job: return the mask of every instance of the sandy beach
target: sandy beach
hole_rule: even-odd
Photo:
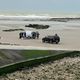
[[[9,49],[16,49],[14,48],[19,49],[43,49],[58,50],[79,50],[80,52],[80,43],[79,45],[80,41],[80,21],[64,22],[58,22],[50,21],[52,22],[46,21],[2,21],[4,20],[0,21],[0,38],[1,36],[0,43],[1,43],[0,46],[1,50],[2,48]],[[27,30],[34,31],[39,31],[40,35],[40,38],[38,39],[19,39],[19,33],[22,31],[19,31],[5,32],[2,30],[15,29],[20,29],[18,28],[24,29],[26,32]],[[60,36],[61,40],[59,44],[52,44],[46,43],[42,43],[42,38],[48,35],[54,35],[56,33]],[[44,30],[38,29],[38,30],[31,28],[25,28],[26,23],[27,24],[31,24],[29,23],[36,24],[34,23],[41,24],[46,24],[50,25],[50,28],[48,29],[42,29]]]

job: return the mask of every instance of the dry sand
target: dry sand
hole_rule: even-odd
[[[17,22],[13,24],[13,22],[0,22],[0,37],[1,35],[0,43],[6,43],[6,45],[4,44],[5,45],[0,45],[0,48],[5,48],[14,49],[12,48],[16,49],[14,48],[19,49],[51,49],[56,50],[54,49],[61,50],[80,50],[80,27],[79,29],[80,24],[78,22],[76,25],[73,23],[62,23],[52,22],[52,24],[50,23],[52,25],[49,29],[39,30],[38,30],[40,34],[40,38],[38,39],[33,39],[35,40],[31,39],[19,39],[19,33],[20,31],[7,32],[3,32],[2,30],[9,29],[22,28],[26,30],[38,31],[35,29],[25,28],[24,25],[29,23],[23,22],[19,24],[19,22]],[[56,33],[60,36],[61,40],[59,44],[54,44],[42,43],[42,38],[45,36],[50,35],[54,35]],[[50,22],[45,22],[45,24],[47,24]],[[12,45],[7,45],[7,43],[11,44]],[[59,26],[58,27],[58,28],[55,27]],[[65,25],[66,24],[68,25]],[[79,27],[76,27],[77,26]]]

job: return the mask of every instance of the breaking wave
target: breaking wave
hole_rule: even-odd
[[[40,20],[38,19],[42,20],[46,20],[51,18],[51,16],[47,15],[0,15],[0,20],[10,20],[8,19],[12,20],[16,19],[14,20],[37,20],[35,19]]]

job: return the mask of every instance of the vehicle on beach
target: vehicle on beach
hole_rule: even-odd
[[[45,43],[54,43],[58,44],[60,41],[60,37],[56,34],[53,36],[47,36],[42,38],[42,42]]]
[[[23,31],[25,32],[20,32],[19,35],[19,39],[24,38],[30,39],[34,39],[37,38],[38,39],[40,34],[39,33],[38,31],[34,32],[36,31]]]

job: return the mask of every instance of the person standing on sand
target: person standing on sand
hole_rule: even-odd
[[[59,42],[60,41],[60,37],[56,34],[55,33],[54,38],[55,40]]]
[[[40,35],[38,31],[37,30],[36,35],[37,39],[39,39],[39,35]]]

